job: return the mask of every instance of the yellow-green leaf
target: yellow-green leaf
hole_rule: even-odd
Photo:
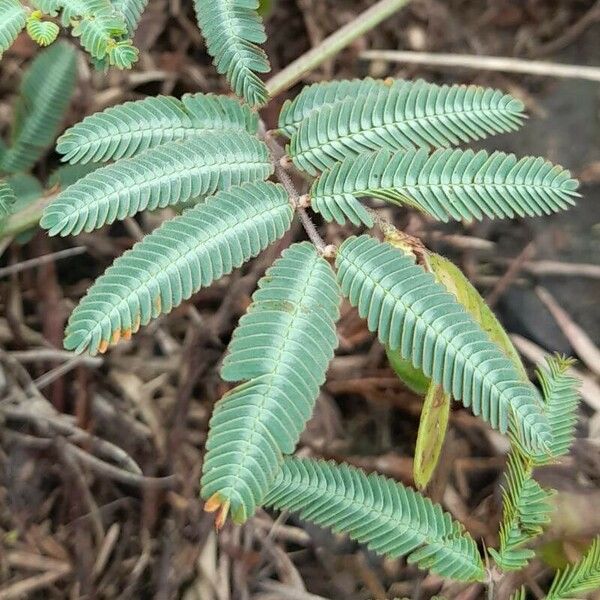
[[[428,484],[438,463],[447,428],[451,397],[443,393],[441,387],[436,385],[419,369],[414,367],[410,361],[402,357],[399,351],[387,348],[386,352],[390,364],[400,379],[414,392],[425,395],[416,444],[413,474],[416,485],[422,490]],[[388,242],[403,251],[416,257],[417,253],[424,265],[448,291],[452,293],[488,335],[514,363],[524,380],[528,379],[526,371],[518,354],[506,332],[484,300],[458,267],[449,260],[422,247],[417,248],[409,237],[397,231],[388,231],[385,236]]]
[[[443,391],[442,386],[430,383],[425,397],[421,415],[415,451],[413,470],[413,475],[416,486],[420,489],[424,489],[429,483],[438,463],[446,433],[449,417],[451,396]]]
[[[43,14],[39,9],[31,13],[27,19],[26,28],[28,35],[39,45],[44,47],[53,43],[57,38],[60,31],[58,25],[50,21],[46,21],[42,20]]]
[[[519,356],[508,335],[492,311],[473,285],[469,281],[459,268],[454,265],[451,261],[435,253],[428,253],[427,258],[428,263],[439,282],[443,284],[446,288],[456,296],[458,301],[462,304],[488,335],[492,341],[496,343],[512,361],[525,380],[529,379]]]
[[[411,361],[402,357],[399,351],[386,348],[387,357],[390,365],[402,382],[412,391],[420,395],[424,395],[427,391],[430,385],[430,380],[420,369],[413,366]]]

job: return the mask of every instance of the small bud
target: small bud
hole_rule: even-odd
[[[309,208],[311,205],[311,200],[309,195],[307,194],[302,194],[298,199],[298,206],[302,208]]]
[[[292,160],[289,156],[285,155],[280,159],[279,163],[282,167],[286,169],[290,168],[292,164]]]
[[[322,251],[322,256],[325,258],[329,259],[334,258],[337,252],[337,248],[335,245],[331,244],[324,247]]]

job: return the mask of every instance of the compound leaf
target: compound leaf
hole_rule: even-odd
[[[350,156],[326,171],[313,184],[310,195],[313,208],[330,221],[335,205],[343,213],[345,207],[357,197],[376,197],[396,204],[412,206],[443,222],[453,219],[512,218],[516,216],[538,216],[566,209],[574,204],[578,182],[570,177],[570,172],[541,158],[529,157],[518,159],[514,155],[496,151],[491,154],[484,151],[441,149],[429,154],[426,149],[392,152],[384,150]],[[328,212],[323,212],[321,206],[328,206]]]
[[[7,181],[0,179],[0,221],[10,215],[16,202],[16,197],[13,189]]]
[[[194,0],[198,22],[206,41],[208,53],[212,56],[218,72],[226,76],[234,92],[253,106],[263,105],[267,100],[268,95],[265,85],[256,74],[270,72],[270,66],[266,54],[258,45],[267,40],[262,20],[257,11],[259,4],[258,0]]]
[[[150,148],[172,141],[203,136],[207,130],[244,130],[255,134],[258,126],[258,117],[249,108],[230,98],[208,94],[185,94],[181,100],[166,96],[150,97],[143,100],[121,104],[87,117],[69,129],[57,141],[57,151],[64,155],[62,160],[74,163],[100,162],[130,157]]]
[[[68,323],[64,344],[67,349],[82,352],[87,349],[91,354],[104,351],[122,337],[127,338],[152,319],[169,312],[201,288],[205,287],[258,254],[270,244],[283,235],[290,226],[293,212],[286,193],[282,186],[266,182],[256,182],[222,191],[181,215],[165,223],[120,257],[99,277],[73,312]]]
[[[69,104],[75,86],[76,70],[76,53],[73,47],[66,43],[57,43],[39,53],[27,71],[21,84],[16,116],[11,134],[12,145],[3,156],[0,170],[11,173],[29,170],[52,143]]]
[[[116,13],[120,15],[124,18],[129,36],[133,37],[142,16],[148,4],[149,0],[112,0],[112,4]]]
[[[243,131],[206,132],[200,138],[172,142],[152,148],[138,155],[93,171],[60,194],[45,210],[40,225],[54,235],[65,236],[95,229],[135,214],[143,210],[151,210],[185,202],[190,199],[243,183],[267,178],[273,170],[267,147],[256,138]]]
[[[481,581],[486,574],[476,544],[462,526],[426,497],[388,478],[378,475],[367,475],[361,470],[345,465],[338,465],[328,462],[287,457],[284,462],[265,500],[265,504],[283,510],[298,512],[302,518],[344,534],[368,546],[371,550],[391,558],[408,555],[408,562],[424,569],[430,569],[439,575],[465,581]]]
[[[38,10],[31,13],[28,18],[26,28],[29,35],[39,46],[47,46],[53,43],[57,38],[60,30],[57,24],[50,21],[42,21],[42,12]]]
[[[17,0],[0,0],[0,60],[5,51],[13,44],[19,34],[26,27],[27,13],[23,5]]]
[[[542,533],[545,525],[550,522],[551,502],[552,492],[544,490],[533,478],[533,466],[530,460],[523,456],[517,451],[510,451],[508,458],[506,473],[506,484],[503,490],[503,514],[500,529],[500,547],[498,551],[490,548],[489,552],[498,566],[505,571],[522,570],[535,555],[534,551],[523,546]]]
[[[568,567],[564,570],[558,572],[547,595],[546,600],[571,600],[577,598],[581,598],[585,594],[592,591],[597,591],[600,587],[600,536],[597,536],[592,543],[582,559],[577,563]]]
[[[541,387],[545,410],[552,433],[552,440],[546,452],[532,452],[520,447],[521,452],[526,453],[534,465],[542,465],[552,462],[568,453],[573,443],[577,418],[577,408],[580,402],[580,397],[578,389],[581,383],[578,379],[570,375],[569,370],[574,360],[557,355],[546,358],[546,366],[537,371],[537,378]],[[519,437],[515,435],[513,442],[519,447]]]
[[[340,80],[314,84],[305,87],[294,99],[285,101],[280,111],[278,123],[279,131],[288,137],[292,136],[298,128],[301,122],[317,109],[334,104],[343,99],[350,98],[364,97],[374,90],[383,89],[391,85],[410,84],[401,80],[394,80],[388,81],[366,78],[364,79]]]
[[[361,97],[344,99],[316,110],[303,120],[291,139],[287,152],[297,167],[313,175],[350,156],[381,149],[397,150],[419,148],[441,148],[483,138],[492,134],[513,131],[521,125],[523,118],[523,106],[521,102],[499,91],[472,86],[437,86],[423,81],[408,85],[391,86],[385,89],[376,89]]]
[[[230,509],[235,522],[241,523],[251,516],[262,501],[280,468],[284,453],[292,453],[311,413],[337,342],[335,323],[339,315],[340,292],[331,266],[318,253],[312,244],[306,242],[290,246],[266,273],[253,297],[253,301],[234,334],[221,373],[225,380],[246,382],[233,389],[216,404],[211,421],[202,481],[202,496],[210,501],[214,509],[225,506],[225,513]]]
[[[534,387],[523,379],[513,364],[482,330],[455,297],[402,251],[366,236],[348,238],[339,248],[336,261],[340,286],[352,305],[357,306],[360,316],[367,318],[369,330],[378,332],[380,341],[394,350],[399,348],[403,358],[408,358],[436,383],[442,385],[444,390],[503,433],[507,430],[511,415],[519,425],[519,437],[526,447],[546,447],[552,441],[548,421],[543,412],[542,401]]]
[[[425,396],[420,418],[413,465],[413,474],[415,485],[421,490],[427,487],[437,466],[444,442],[448,424],[451,400],[451,396],[445,392],[440,385],[430,383]]]

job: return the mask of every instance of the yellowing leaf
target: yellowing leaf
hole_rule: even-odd
[[[420,489],[424,489],[429,483],[438,463],[446,433],[449,417],[451,398],[449,394],[444,393],[443,388],[439,385],[431,383],[426,394],[421,415],[415,451],[413,470],[413,475],[416,486]]]
[[[413,472],[415,483],[421,490],[427,486],[436,468],[440,455],[447,428],[451,397],[443,392],[441,386],[435,385],[420,369],[416,368],[396,350],[388,349],[385,350],[390,364],[400,379],[415,393],[426,394],[422,411],[416,445]],[[415,246],[410,237],[396,230],[386,231],[386,241],[406,253],[420,258],[424,265],[448,291],[452,293],[488,335],[515,365],[524,380],[528,379],[526,371],[518,354],[504,329],[478,292],[465,276],[460,269],[447,259],[420,246]]]
[[[427,260],[438,281],[457,297],[457,299],[466,309],[488,335],[492,341],[496,343],[517,368],[524,380],[529,379],[520,358],[509,337],[495,315],[475,288],[468,280],[461,270],[449,260],[435,253],[428,253]]]

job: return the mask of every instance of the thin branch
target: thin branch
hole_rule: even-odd
[[[28,269],[34,268],[51,262],[79,255],[86,252],[86,246],[76,246],[76,247],[64,249],[59,251],[20,262],[0,269],[0,278],[16,274]]]
[[[276,175],[279,180],[286,190],[293,205],[309,238],[321,254],[325,254],[328,248],[318,232],[310,217],[306,211],[300,204],[300,197],[290,176],[281,163],[281,158],[285,157],[285,152],[281,145],[276,141],[272,135],[265,131],[264,123],[261,122],[261,133],[267,145],[271,151]]]
[[[582,79],[593,81],[600,81],[600,67],[577,65],[570,65],[505,57],[451,54],[385,50],[368,50],[361,53],[360,58],[367,60],[381,60],[398,63],[418,64],[428,66],[439,66],[526,74],[552,77]]]
[[[291,63],[285,68],[267,81],[266,86],[270,96],[275,96],[288,89],[300,80],[307,73],[311,71],[330,58],[334,56],[341,50],[375,27],[388,17],[408,4],[411,0],[381,0],[362,13],[352,21],[329,36],[319,45],[307,52]]]

